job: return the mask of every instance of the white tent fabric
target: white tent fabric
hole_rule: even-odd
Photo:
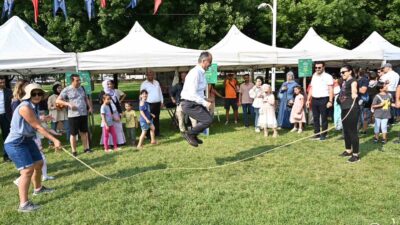
[[[319,36],[312,27],[311,27],[301,41],[291,49],[301,51],[302,50],[307,52],[304,58],[310,58],[314,61],[340,61],[345,59],[350,54],[350,50],[338,47],[330,43]]]
[[[353,58],[360,59],[367,59],[371,60],[375,59],[380,60],[400,60],[400,48],[392,44],[375,31],[366,39],[366,40],[357,47],[352,50]]]
[[[78,52],[79,70],[88,70],[96,72],[128,72],[138,68],[154,68],[157,70],[173,70],[178,67],[192,66],[197,64],[197,60],[201,52],[200,50],[196,50],[177,47],[163,42],[149,35],[137,21],[130,31],[128,35],[118,42],[105,48],[93,51],[81,53]]]
[[[302,57],[303,51],[294,51],[289,49],[277,48],[261,43],[250,38],[244,34],[243,34],[234,24],[223,39],[211,48],[209,50],[213,56],[213,61],[218,64],[219,67],[226,67],[259,65],[263,66],[282,65],[297,64],[297,59]]]
[[[18,17],[14,16],[1,26],[0,27],[0,74],[13,75],[21,74],[24,75],[50,73],[59,73],[67,71],[76,71],[76,53],[65,53],[50,43],[36,32],[31,27]]]

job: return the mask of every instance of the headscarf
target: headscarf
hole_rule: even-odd
[[[57,90],[60,85],[61,87],[61,84],[57,82],[53,85],[52,90],[53,90],[53,94],[58,95],[60,94]]]

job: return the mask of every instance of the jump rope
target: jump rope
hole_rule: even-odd
[[[106,175],[100,172],[80,159],[76,157],[70,152],[63,147],[61,148],[64,152],[83,165],[99,176],[109,181],[114,180],[124,180],[128,179],[142,175],[146,173],[155,172],[181,171],[200,170],[210,170],[217,169],[230,166],[258,157],[281,148],[292,145],[293,144],[302,141],[329,131],[336,127],[332,127],[325,130],[315,134],[305,137],[296,140],[264,151],[258,154],[242,159],[225,164],[221,165],[206,167],[177,167],[163,168],[152,170],[146,171],[129,176],[120,178],[113,178]],[[350,109],[343,119],[341,120],[342,122],[349,116],[355,105],[356,99],[354,99]]]

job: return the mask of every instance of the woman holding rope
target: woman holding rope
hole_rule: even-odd
[[[5,149],[8,154],[21,174],[18,187],[20,203],[18,210],[20,212],[31,212],[36,210],[40,207],[34,204],[28,200],[28,192],[31,180],[34,186],[34,190],[33,195],[39,195],[45,193],[53,192],[53,189],[44,187],[41,183],[43,161],[39,150],[33,139],[38,132],[53,142],[56,149],[61,147],[60,141],[50,134],[46,129],[41,126],[38,113],[38,104],[42,101],[45,92],[40,85],[34,83],[26,86],[25,89],[25,96],[21,99],[22,101],[15,110],[12,117],[10,132],[5,142]]]
[[[349,65],[344,65],[340,71],[343,81],[340,93],[337,101],[340,105],[342,110],[341,115],[343,126],[344,137],[345,145],[345,150],[340,156],[346,157],[349,156],[348,162],[352,163],[360,161],[359,152],[359,141],[357,125],[358,121],[359,113],[359,106],[354,102],[357,102],[358,94],[357,80],[354,78],[355,74],[352,67]]]

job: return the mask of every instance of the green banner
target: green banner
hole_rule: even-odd
[[[215,84],[217,83],[218,73],[218,65],[216,64],[211,64],[211,65],[208,70],[207,70],[205,74],[207,82],[207,83],[211,84]]]
[[[86,71],[81,71],[77,72],[66,72],[66,84],[69,85],[71,84],[71,80],[70,78],[72,74],[77,74],[80,76],[81,82],[81,86],[83,86],[87,95],[91,95],[92,91],[91,84],[91,79],[90,72]]]
[[[311,77],[313,73],[312,67],[313,65],[313,63],[311,59],[299,59],[298,68],[298,74],[300,78],[303,77]]]

